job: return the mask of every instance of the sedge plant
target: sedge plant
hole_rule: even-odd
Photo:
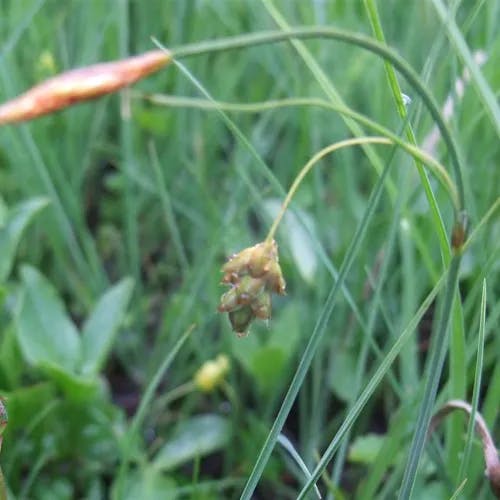
[[[293,182],[264,240],[233,255],[223,267],[222,283],[230,287],[220,300],[219,311],[228,314],[232,328],[238,335],[246,335],[254,319],[270,320],[272,311],[271,294],[284,295],[286,287],[276,240],[277,230],[297,191],[306,176],[324,157],[341,149],[356,146],[367,148],[379,145],[401,148],[413,158],[432,211],[432,216],[438,235],[445,268],[443,276],[426,298],[374,372],[373,379],[357,397],[343,422],[307,479],[298,498],[304,498],[322,475],[382,378],[388,371],[421,318],[438,293],[443,289],[444,295],[434,329],[434,340],[427,365],[427,376],[411,447],[399,494],[401,499],[411,496],[435,401],[448,343],[448,333],[457,287],[461,258],[466,247],[468,218],[462,173],[464,166],[456,142],[433,97],[420,77],[403,58],[385,44],[374,3],[366,1],[377,39],[337,29],[320,27],[300,28],[255,33],[186,45],[167,50],[163,48],[136,58],[74,71],[53,79],[0,108],[0,120],[4,123],[33,118],[76,102],[114,91],[129,84],[172,61],[176,63],[188,57],[212,54],[266,44],[292,41],[298,48],[301,40],[316,39],[340,41],[370,51],[384,60],[398,110],[405,124],[406,141],[382,126],[342,105],[317,99],[300,99],[252,104],[224,103],[213,101],[193,102],[187,104],[217,110],[259,112],[267,107],[273,109],[284,106],[320,106],[336,111],[377,132],[381,136],[362,136],[339,141],[320,150],[304,165]],[[275,445],[284,442],[281,432],[326,330],[336,301],[374,215],[377,204],[388,182],[389,164],[378,171],[379,177],[332,288],[272,426],[242,493],[242,498],[248,499],[252,497]],[[416,146],[415,136],[410,128],[393,68],[405,77],[433,118],[446,145],[453,176],[436,160]],[[171,356],[156,370],[141,401],[125,444],[115,492],[118,499],[125,489],[125,479],[132,453],[132,446],[161,378],[175,355],[187,338],[187,332],[176,343]],[[445,226],[426,174],[431,173],[445,190],[452,207],[453,221],[451,234],[446,234]],[[128,246],[135,273],[139,276],[139,259],[137,253],[137,226],[130,225]],[[194,377],[199,386],[209,390],[212,383],[207,377],[216,366],[208,365]],[[133,157],[129,124],[123,128],[122,140],[130,164]],[[491,103],[491,97],[480,75],[474,72],[476,85],[481,89],[484,102]],[[188,262],[177,234],[176,249],[182,268],[187,269]],[[128,33],[121,32],[122,56],[126,56]],[[127,204],[124,210],[135,220],[138,206]],[[148,63],[136,74],[129,73],[138,61]],[[147,95],[148,100],[161,104],[162,97]],[[161,172],[155,162],[155,171],[159,182],[163,182]],[[129,184],[127,191],[129,200],[134,199],[133,190]],[[176,102],[174,97],[163,101],[168,106]],[[162,202],[168,209],[169,199],[163,195]],[[491,114],[492,121],[497,119],[496,107]],[[105,83],[95,75],[110,77]],[[219,368],[225,373],[226,364],[221,361]],[[186,101],[177,100],[177,105],[185,105]],[[496,212],[493,206],[487,218]],[[102,86],[96,90],[96,83]]]

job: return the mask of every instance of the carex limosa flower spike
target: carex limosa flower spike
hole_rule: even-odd
[[[256,318],[266,320],[271,317],[271,294],[275,293],[281,295],[285,294],[285,283],[279,263],[278,252],[278,247],[274,239],[266,239],[265,241],[231,256],[222,269],[223,274],[222,283],[230,285],[230,289],[222,297],[218,308],[219,312],[227,312],[233,329],[238,335],[242,336],[246,334],[251,323]]]

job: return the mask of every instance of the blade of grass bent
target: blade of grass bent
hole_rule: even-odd
[[[458,208],[458,195],[453,184],[446,170],[439,162],[419,148],[403,140],[400,136],[364,115],[357,112],[348,107],[334,104],[322,99],[312,98],[293,98],[247,103],[226,102],[174,96],[153,94],[143,96],[149,101],[166,106],[187,107],[198,109],[217,111],[217,109],[234,112],[255,113],[281,108],[300,106],[314,106],[335,111],[349,117],[370,129],[388,138],[427,167],[441,184],[448,194],[453,205]],[[446,238],[446,231],[443,225],[438,225],[436,229],[439,233],[438,238]],[[280,188],[280,194],[284,189]]]
[[[248,47],[281,42],[295,38],[300,39],[306,39],[321,38],[339,41],[360,47],[379,56],[384,59],[389,60],[392,64],[405,78],[419,96],[434,120],[448,149],[454,171],[457,188],[459,205],[459,212],[464,210],[465,204],[464,186],[462,175],[462,163],[455,140],[442,116],[433,96],[428,90],[417,73],[408,63],[392,49],[366,36],[348,31],[331,28],[317,27],[310,27],[306,28],[296,28],[285,31],[271,31],[257,32],[225,38],[183,45],[169,51],[174,60],[208,53],[225,51]]]
[[[328,98],[333,103],[337,105],[347,106],[339,93],[328,77],[310,52],[300,40],[291,40],[291,43],[297,51]],[[271,0],[261,0],[264,6],[278,26],[285,31],[290,29],[290,26],[283,15],[277,9]],[[383,162],[373,147],[366,145],[362,148],[379,176],[383,170]],[[360,137],[365,135],[361,127],[354,121],[348,118],[344,118],[345,124],[355,137]],[[397,191],[395,185],[389,178],[386,185],[392,201],[396,197]]]
[[[288,438],[284,435],[280,434],[277,441],[291,456],[300,468],[306,477],[309,478],[310,476],[310,472],[307,467],[304,461]],[[318,498],[321,499],[322,497],[316,485],[315,492]]]

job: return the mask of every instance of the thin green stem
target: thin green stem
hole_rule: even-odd
[[[307,106],[315,106],[334,111],[351,118],[372,130],[388,138],[428,167],[445,189],[450,198],[456,211],[458,208],[458,197],[455,186],[443,165],[423,150],[404,141],[395,133],[364,115],[344,106],[331,103],[325,100],[317,98],[294,98],[247,103],[234,103],[193,98],[154,94],[143,94],[135,92],[134,96],[143,98],[156,104],[168,106],[191,107],[197,109],[211,110],[215,111],[220,110],[249,113],[255,113],[284,107]],[[443,221],[438,208],[436,216],[439,240],[442,248],[449,248],[446,232]]]
[[[277,440],[299,391],[326,330],[339,292],[359,250],[369,224],[374,214],[383,189],[384,184],[388,176],[390,162],[385,167],[368,201],[366,209],[347,250],[337,280],[332,287],[309,340],[290,385],[269,433],[261,450],[249,478],[241,495],[241,500],[250,500],[267,463]]]
[[[478,340],[478,344],[474,382],[472,399],[465,447],[459,473],[459,480],[467,480],[466,475],[469,464],[471,451],[477,411],[479,403],[484,356],[485,329],[486,307],[487,301],[486,284],[486,280],[483,279],[482,293],[480,311],[480,320]]]
[[[411,145],[417,146],[416,138],[411,124],[408,120],[407,110],[403,100],[403,94],[393,67],[386,59],[384,65],[386,74],[396,107],[399,115],[405,122],[405,131],[407,139]],[[423,168],[421,161],[415,157],[414,161],[420,177],[434,220],[443,224],[435,197],[432,191],[429,180]],[[385,38],[377,7],[375,0],[365,0],[365,5],[372,27],[375,36],[381,43],[386,44]],[[444,264],[447,265],[451,257],[451,253],[449,245],[441,241],[441,249],[443,253]],[[442,235],[444,231],[439,231],[438,234]]]
[[[392,141],[382,137],[363,137],[345,140],[328,146],[316,153],[305,165],[296,177],[289,190],[281,207],[280,211],[274,220],[266,238],[266,241],[271,241],[274,237],[276,231],[294,195],[307,173],[322,159],[327,155],[345,147],[350,147],[355,145],[368,144],[392,144]]]
[[[296,38],[303,39],[317,38],[332,39],[358,46],[376,54],[388,61],[401,73],[420,96],[435,121],[448,148],[455,174],[455,179],[457,186],[459,211],[464,210],[465,198],[464,189],[461,171],[461,163],[455,142],[442,116],[433,96],[427,89],[414,69],[400,56],[393,50],[369,37],[359,34],[333,28],[317,27],[306,27],[292,29],[285,31],[270,31],[258,32],[185,45],[172,49],[171,53],[174,58],[178,59],[205,54],[285,41]]]
[[[123,497],[125,478],[127,471],[128,464],[134,441],[143,422],[146,415],[146,412],[152,401],[155,393],[166,371],[170,366],[187,339],[195,327],[195,325],[191,325],[179,339],[165,358],[149,383],[142,397],[138,408],[133,418],[127,433],[124,438],[124,447],[121,459],[121,464],[117,475],[116,486],[113,495],[114,500],[121,500]]]
[[[125,174],[123,223],[125,228],[126,244],[129,265],[133,276],[139,287],[141,282],[140,275],[140,262],[138,228],[138,213],[137,194],[134,183],[132,182],[134,167],[133,135],[132,131],[129,90],[125,89],[121,94],[121,119],[120,136],[121,146],[123,153],[122,161]],[[120,0],[119,4],[119,13],[120,17],[119,28],[119,39],[121,56],[125,58],[129,56],[129,0]]]
[[[398,499],[405,500],[411,498],[418,467],[423,450],[439,383],[445,358],[448,342],[449,323],[452,313],[453,301],[457,286],[461,256],[459,252],[452,257],[448,276],[446,292],[441,310],[439,322],[434,336],[435,342],[433,346],[426,376],[426,382],[414,433]]]
[[[170,197],[167,187],[165,178],[161,167],[157,151],[153,142],[149,142],[149,151],[152,165],[158,184],[158,191],[162,206],[167,228],[171,236],[174,248],[177,255],[178,263],[184,275],[186,275],[189,267],[189,264],[180,233],[174,214]]]
[[[424,300],[415,314],[401,334],[394,343],[390,350],[369,381],[357,400],[343,421],[339,429],[311,475],[310,479],[298,496],[298,500],[305,498],[306,494],[319,478],[347,433],[351,428],[366,404],[379,385],[382,380],[410,337],[415,331],[421,319],[432,303],[443,285],[445,280],[443,276]]]

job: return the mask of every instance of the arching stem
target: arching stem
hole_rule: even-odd
[[[461,170],[461,164],[456,144],[442,116],[434,98],[428,90],[417,73],[408,63],[391,48],[367,36],[360,34],[333,28],[317,27],[304,27],[281,31],[268,31],[251,33],[237,36],[189,44],[172,49],[169,53],[172,57],[177,59],[210,53],[286,41],[294,38],[305,39],[333,39],[363,48],[378,55],[385,60],[390,62],[398,72],[402,74],[422,99],[424,104],[435,121],[446,144],[454,171],[458,194],[458,213],[465,209],[465,194]],[[166,50],[159,42],[154,40],[158,46]]]
[[[332,144],[324,148],[315,154],[303,167],[295,179],[284,200],[280,210],[271,227],[266,238],[266,242],[272,240],[281,221],[295,193],[308,172],[322,159],[327,155],[343,148],[363,144],[393,144],[392,140],[382,137],[363,137],[359,138],[349,139]]]

